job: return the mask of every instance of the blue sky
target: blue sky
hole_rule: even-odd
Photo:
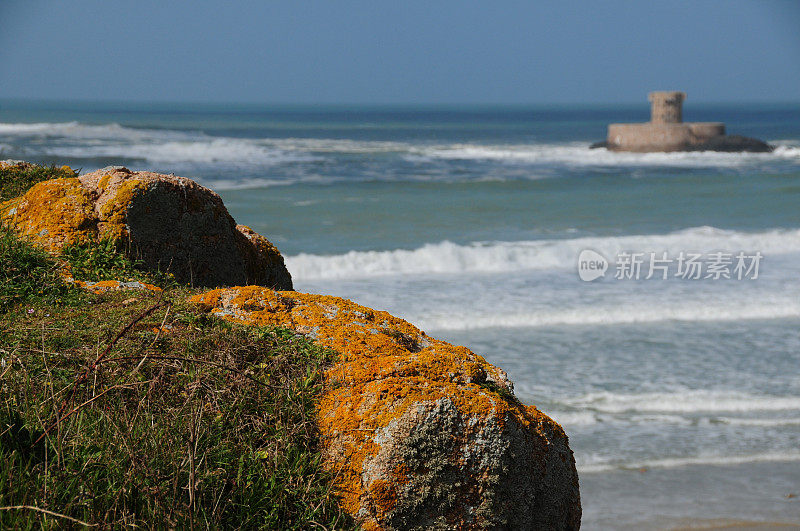
[[[123,0],[0,0],[0,97],[53,99],[289,103],[480,103],[525,104],[644,102],[649,90],[685,89],[693,102],[800,101],[800,0],[586,1],[565,2],[440,0],[367,1]]]

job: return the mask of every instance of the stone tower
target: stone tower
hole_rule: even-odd
[[[736,135],[727,136],[724,123],[718,122],[694,122],[684,123],[682,119],[682,104],[686,97],[686,93],[679,91],[656,91],[648,93],[648,99],[651,103],[651,121],[644,123],[621,123],[609,124],[606,142],[595,143],[591,147],[605,147],[611,151],[644,152],[695,151],[770,152],[775,148],[760,140]]]
[[[725,135],[725,127],[723,123],[713,122],[698,122],[684,123],[682,119],[682,104],[687,95],[682,91],[656,91],[649,93],[648,98],[651,103],[651,121],[644,123],[618,124],[609,124],[606,146],[610,151],[656,152],[682,151],[694,149]]]
[[[651,103],[651,123],[682,123],[682,103],[686,97],[685,92],[675,91],[656,91],[648,94],[648,99]]]

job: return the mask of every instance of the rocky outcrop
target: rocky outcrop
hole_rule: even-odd
[[[191,299],[219,317],[252,325],[287,326],[340,353],[340,360],[327,371],[325,389],[317,413],[325,448],[324,454],[345,509],[369,529],[579,529],[581,513],[577,473],[567,437],[560,426],[533,406],[524,406],[516,399],[505,373],[469,350],[430,337],[402,319],[336,297],[277,291],[252,286],[212,290]]]
[[[148,269],[170,271],[178,281],[200,286],[215,286],[252,284],[292,290],[292,282],[281,255],[270,242],[247,227],[236,224],[217,194],[189,179],[149,172],[133,172],[123,167],[111,167],[75,178],[61,178],[38,183],[21,197],[0,204],[0,222],[13,228],[18,234],[53,251],[74,243],[109,239],[121,242],[131,256],[142,261]]]
[[[774,146],[758,139],[736,135],[723,135],[699,141],[695,143],[687,142],[680,143],[673,151],[705,151],[728,152],[740,152],[769,153],[774,150]],[[620,150],[610,146],[608,140],[592,143],[589,147],[592,149],[605,148],[617,151],[621,151]]]
[[[773,151],[774,147],[758,139],[746,137],[738,135],[727,135],[709,139],[702,143],[691,145],[686,148],[687,151],[707,151],[730,152],[745,152],[768,153]]]
[[[593,143],[590,148],[606,148],[610,151],[633,152],[716,151],[735,152],[771,152],[774,148],[760,140],[734,135],[726,135],[725,123],[717,122],[683,122],[682,104],[686,97],[686,93],[678,91],[656,91],[649,93],[648,98],[651,103],[651,121],[646,123],[618,123],[609,125],[606,141]]]
[[[0,204],[0,222],[54,252],[73,243],[114,240],[151,268],[169,269],[178,279],[200,285],[262,284],[212,290],[192,297],[192,301],[221,318],[257,326],[285,326],[340,354],[338,361],[326,371],[326,382],[316,414],[324,446],[323,454],[344,508],[367,529],[579,529],[581,513],[578,479],[567,437],[560,426],[533,406],[525,406],[517,400],[506,374],[469,350],[430,337],[402,319],[336,297],[295,293],[279,252],[267,239],[244,226],[235,224],[218,195],[186,178],[112,167],[79,177],[66,177],[38,183],[22,196]],[[74,282],[95,293],[124,290],[159,291],[157,287],[139,281]]]

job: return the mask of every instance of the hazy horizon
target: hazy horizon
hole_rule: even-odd
[[[208,100],[156,100],[77,98],[68,99],[54,98],[0,97],[0,106],[9,104],[32,105],[82,105],[95,104],[118,108],[124,107],[155,106],[218,107],[216,106],[257,108],[351,108],[378,109],[382,108],[403,109],[449,108],[526,109],[534,110],[541,109],[563,109],[640,108],[650,114],[650,105],[645,92],[640,100],[622,101],[516,102],[361,102],[354,101],[330,102],[299,101],[293,102],[240,101]],[[684,102],[684,111],[693,107],[738,107],[750,105],[757,107],[788,106],[800,106],[800,100],[757,100],[692,100],[690,94]]]

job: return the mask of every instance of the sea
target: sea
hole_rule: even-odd
[[[800,104],[685,104],[686,121],[725,121],[729,133],[761,138],[776,146],[773,153],[616,153],[588,147],[605,136],[607,123],[648,121],[649,105],[499,106],[289,106],[39,102],[0,100],[0,158],[69,165],[85,173],[111,164],[190,177],[220,194],[234,218],[268,237],[285,256],[297,290],[341,296],[406,319],[433,336],[467,347],[507,371],[522,402],[533,404],[562,424],[569,436],[580,476],[584,529],[668,529],[700,523],[756,521],[800,524]]]

